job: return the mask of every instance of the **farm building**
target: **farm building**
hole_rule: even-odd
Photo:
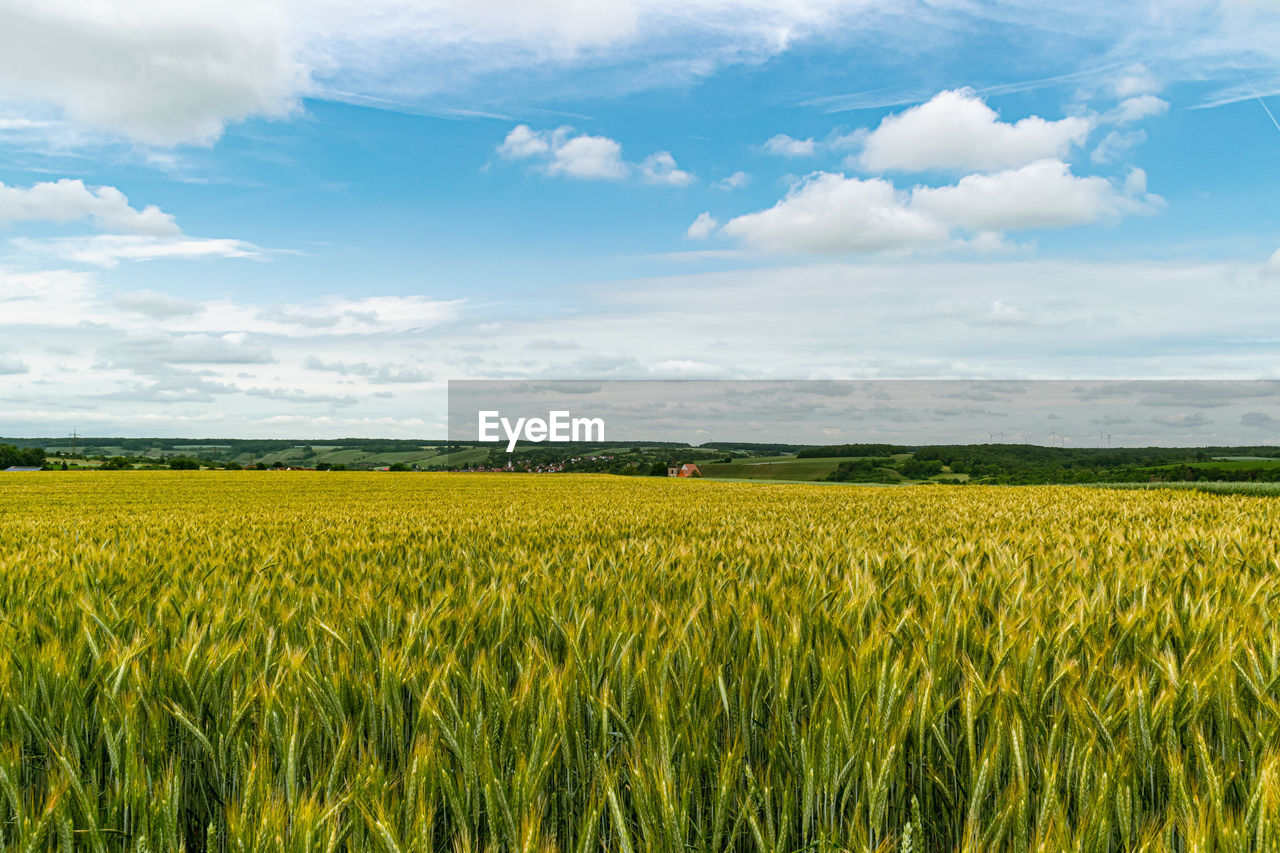
[[[39,467],[31,466],[11,466],[2,470],[6,473],[25,472],[35,472],[43,470]]]
[[[701,477],[702,475],[696,464],[690,463],[686,463],[679,466],[672,466],[668,467],[668,477],[675,477],[686,478],[693,477]]]

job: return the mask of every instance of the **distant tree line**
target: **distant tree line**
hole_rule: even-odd
[[[868,457],[848,460],[842,463],[825,478],[830,482],[896,483],[901,477],[891,470],[892,457]]]
[[[895,454],[912,452],[915,448],[890,444],[874,443],[834,445],[804,448],[795,454],[799,458],[869,457],[876,456],[889,456]]]
[[[786,443],[720,442],[716,441],[700,443],[697,449],[708,449],[724,451],[741,451],[748,455],[757,456],[770,456],[790,454],[794,453],[802,457],[806,451],[812,449],[811,446]]]
[[[43,449],[38,447],[20,447],[9,444],[0,444],[0,470],[10,467],[44,467],[45,461],[45,453]]]

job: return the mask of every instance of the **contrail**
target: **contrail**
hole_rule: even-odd
[[[1265,102],[1252,83],[1242,72],[1237,69],[1240,75],[1254,96],[1258,101],[1278,131],[1280,131],[1280,122]]]

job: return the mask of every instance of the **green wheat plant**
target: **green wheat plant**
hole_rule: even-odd
[[[59,471],[0,482],[0,851],[42,851],[628,851],[878,851],[1271,851],[1280,849],[1280,518],[1269,498],[1181,491],[1128,491],[1059,487],[884,490],[572,476]]]

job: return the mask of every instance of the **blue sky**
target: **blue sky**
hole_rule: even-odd
[[[443,436],[445,382],[452,378],[1274,378],[1280,346],[1280,223],[1276,210],[1280,140],[1280,16],[1261,2],[1090,3],[1048,13],[1040,3],[693,0],[689,2],[244,2],[208,10],[146,0],[108,3],[0,2],[0,434]]]

